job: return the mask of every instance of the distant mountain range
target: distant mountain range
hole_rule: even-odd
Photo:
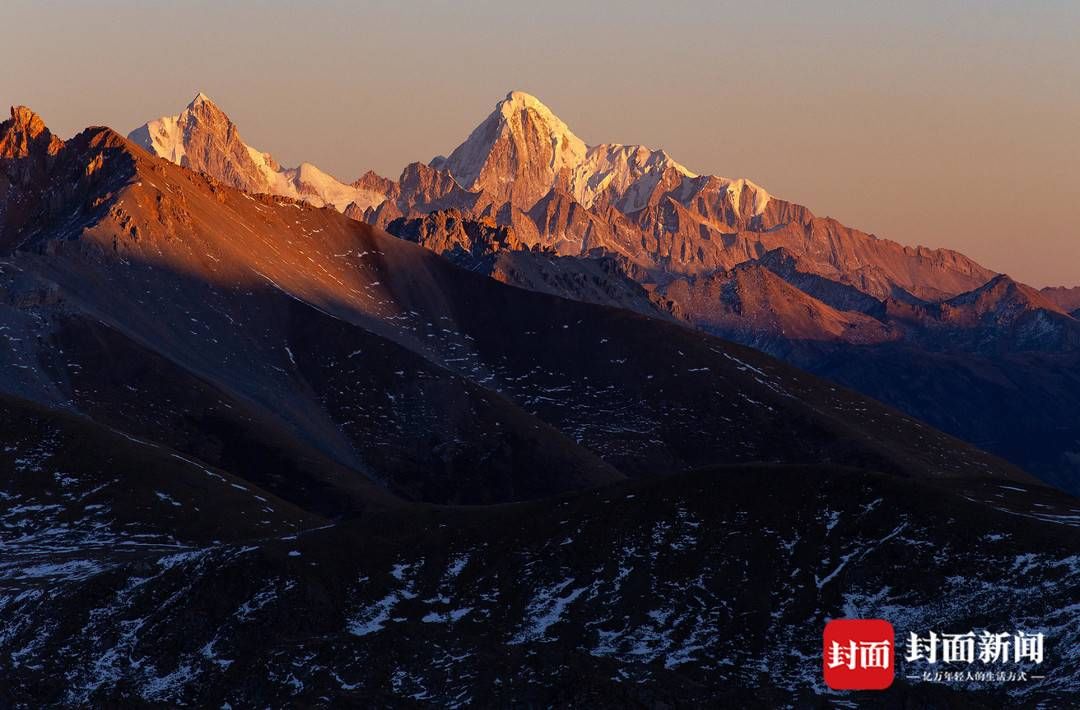
[[[518,286],[679,321],[765,351],[874,396],[940,428],[1008,458],[1054,484],[1080,493],[1080,345],[1080,287],[1034,289],[983,267],[956,251],[903,246],[814,215],[808,208],[776,198],[749,180],[697,175],[660,150],[616,144],[587,145],[543,103],[524,92],[510,92],[450,156],[408,165],[396,182],[369,172],[350,186],[331,179],[298,180],[304,174],[326,176],[311,165],[283,171],[265,154],[244,145],[231,121],[201,93],[179,117],[151,121],[129,136],[156,154],[250,192],[267,192],[327,205],[445,255],[461,265]]]
[[[296,182],[304,172],[325,175],[309,164],[283,171],[265,154],[244,145],[234,124],[201,93],[178,117],[157,119],[137,129],[128,137],[157,155],[208,174],[247,192],[265,192],[304,199],[315,205],[329,204],[381,227],[400,217],[415,217],[448,207],[513,228],[517,248],[537,248],[560,255],[585,256],[598,252],[622,256],[639,268],[660,274],[693,275],[731,268],[780,247],[789,250],[807,271],[854,286],[879,298],[936,298],[953,296],[983,284],[995,274],[954,251],[907,248],[814,216],[807,208],[777,199],[749,180],[695,175],[665,153],[640,146],[605,144],[589,147],[535,97],[512,91],[449,157],[408,165],[396,183],[369,173],[350,186],[336,181]],[[342,196],[350,190],[363,192],[349,205]]]

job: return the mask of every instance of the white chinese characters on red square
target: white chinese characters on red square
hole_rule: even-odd
[[[878,690],[888,688],[893,682],[895,671],[894,659],[895,637],[894,629],[889,622],[878,619],[838,619],[827,623],[823,636],[823,657],[824,678],[827,685],[834,690]]]

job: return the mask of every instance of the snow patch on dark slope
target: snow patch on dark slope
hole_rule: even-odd
[[[1025,684],[954,689],[899,679],[881,699],[921,704],[959,700],[1032,705],[1057,702],[1079,691],[1080,625],[1069,611],[1080,576],[1080,552],[1074,529],[1057,522],[1024,520],[971,501],[973,489],[952,483],[924,484],[849,470],[751,467],[680,475],[502,508],[408,510],[302,534],[147,555],[148,561],[1,592],[0,648],[19,660],[5,679],[10,697],[97,703],[144,701],[195,705],[430,700],[452,705],[488,705],[507,697],[540,704],[564,701],[600,704],[670,702],[798,704],[833,695],[820,679],[820,632],[829,617],[886,617],[902,630],[1015,627],[1047,633],[1046,679]],[[1045,489],[1018,487],[1017,495],[1038,497],[1063,517],[1080,512],[1055,505]],[[42,684],[57,673],[70,679],[64,688]]]

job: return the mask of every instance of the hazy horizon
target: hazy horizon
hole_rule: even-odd
[[[1080,242],[1066,212],[1079,194],[1080,56],[1076,41],[1080,7],[1069,3],[952,2],[884,8],[849,2],[815,3],[813,7],[682,2],[660,9],[643,2],[622,3],[609,10],[559,1],[528,9],[484,2],[403,7],[390,3],[292,5],[280,2],[240,2],[224,9],[205,2],[148,9],[131,1],[71,5],[15,1],[5,8],[8,21],[0,31],[0,56],[7,70],[0,82],[0,101],[31,106],[64,139],[88,125],[105,124],[125,134],[148,119],[179,113],[198,90],[208,94],[237,123],[245,141],[290,166],[306,160],[349,182],[370,168],[395,179],[404,165],[451,151],[511,88],[535,94],[588,143],[640,143],[664,149],[694,172],[750,178],[775,195],[902,244],[952,248],[1031,285],[1080,285]]]

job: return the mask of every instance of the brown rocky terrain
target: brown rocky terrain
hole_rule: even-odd
[[[31,217],[43,208],[44,195],[38,192],[27,190],[26,186],[44,183],[63,143],[50,132],[40,118],[27,107],[11,107],[9,120],[0,124],[0,184],[0,249],[11,248],[20,230],[25,228]]]

